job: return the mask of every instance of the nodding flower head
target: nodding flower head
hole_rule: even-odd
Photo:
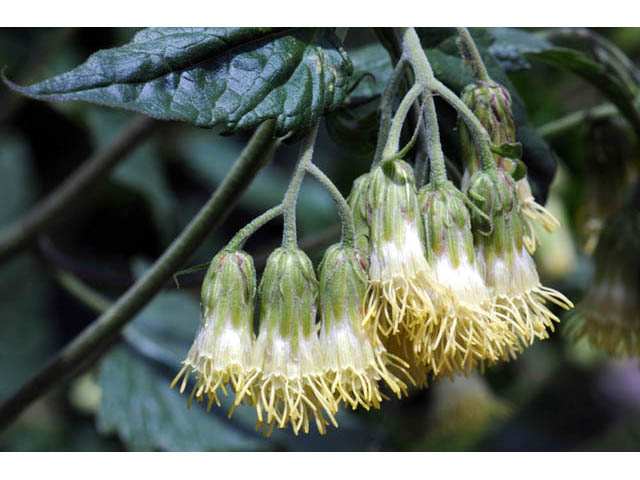
[[[347,200],[350,208],[353,214],[355,233],[355,245],[361,255],[363,255],[368,261],[369,251],[369,243],[370,233],[368,221],[367,204],[367,197],[369,186],[370,173],[366,173],[358,177],[353,183],[352,189]]]
[[[196,373],[196,382],[189,400],[189,406],[194,396],[199,402],[208,397],[208,409],[215,402],[220,405],[218,394],[220,389],[226,396],[228,384],[236,393],[234,408],[246,397],[251,404],[255,402],[254,383],[258,375],[258,369],[252,358],[252,352],[254,345],[253,316],[256,287],[256,275],[252,257],[241,251],[230,252],[221,250],[212,260],[202,286],[202,321],[193,344],[188,353],[181,370],[172,382],[171,387],[175,386],[182,376],[180,391],[184,392],[189,375],[192,371]]]
[[[378,333],[362,326],[364,317],[362,304],[367,286],[367,275],[365,265],[358,252],[352,248],[337,244],[330,247],[325,253],[320,268],[320,303],[321,325],[320,340],[325,358],[325,376],[332,392],[338,400],[355,409],[359,405],[367,409],[372,406],[378,409],[383,397],[379,389],[378,381],[383,381],[386,385],[398,398],[407,393],[407,384],[395,375],[409,377],[405,369],[407,364],[395,356],[388,353],[382,343],[372,339]]]
[[[611,356],[624,357],[640,356],[640,215],[637,205],[624,208],[609,218],[604,227],[594,254],[595,276],[582,301],[577,304],[575,312],[567,322],[564,332],[569,338],[575,341],[586,339],[593,347],[605,351]]]
[[[423,243],[423,228],[419,210],[414,178],[412,169],[405,161],[389,161],[374,168],[371,174],[367,202],[367,209],[370,232],[369,285],[367,290],[365,304],[365,322],[374,324],[382,336],[394,335],[411,325],[427,320],[434,310],[429,294],[429,266],[426,260]]]
[[[468,194],[470,199],[490,220],[490,224],[478,216],[474,216],[475,243],[484,273],[485,282],[489,288],[492,299],[492,313],[507,321],[511,330],[525,346],[532,343],[535,338],[543,339],[548,337],[547,329],[554,330],[553,321],[560,321],[545,304],[550,302],[566,309],[572,308],[573,304],[561,293],[541,285],[535,264],[524,244],[523,239],[524,230],[522,214],[513,179],[505,171],[495,170],[479,171],[471,178]],[[509,356],[515,356],[515,350],[521,350],[521,346],[515,343],[509,350]]]
[[[495,361],[501,357],[501,345],[513,343],[515,339],[501,319],[491,312],[491,297],[475,255],[470,216],[464,196],[451,182],[437,185],[429,184],[421,190],[419,200],[425,223],[426,255],[431,267],[434,285],[434,298],[435,314],[429,322],[425,322],[416,333],[415,347],[423,362],[429,365],[434,375],[451,375],[474,369],[486,360]]]
[[[337,405],[325,380],[323,368],[324,361],[318,337],[316,318],[318,286],[312,264],[306,254],[299,249],[282,247],[277,249],[269,256],[259,288],[260,304],[260,327],[255,350],[255,360],[261,370],[259,389],[256,393],[256,405],[258,424],[268,436],[274,427],[284,428],[290,424],[295,434],[301,430],[308,433],[310,420],[314,418],[319,433],[325,433],[329,421],[337,427],[334,415]]]
[[[487,131],[492,142],[496,145],[516,142],[516,127],[511,108],[511,96],[504,86],[494,82],[489,83],[471,84],[463,90],[462,99],[476,116]],[[528,251],[533,254],[540,242],[536,235],[534,223],[538,223],[550,233],[560,226],[559,221],[545,208],[536,202],[532,194],[529,182],[525,175],[516,182],[516,189],[522,212],[525,229],[523,236],[523,242]],[[479,168],[478,153],[469,131],[463,122],[459,119],[459,127],[462,149],[462,156],[465,162],[465,173],[462,181],[465,191],[471,177]],[[522,163],[517,160],[494,153],[493,158],[499,169],[514,175],[519,167],[523,167]]]

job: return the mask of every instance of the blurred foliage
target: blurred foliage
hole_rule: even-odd
[[[265,439],[254,430],[255,412],[241,407],[229,421],[224,407],[207,412],[199,403],[186,410],[186,399],[168,386],[192,340],[199,318],[199,278],[198,273],[182,278],[180,292],[170,285],[129,325],[118,342],[94,368],[36,402],[14,425],[0,434],[1,450],[618,450],[640,450],[640,373],[637,360],[617,363],[583,345],[569,345],[560,334],[537,343],[516,360],[487,370],[483,376],[443,386],[444,379],[402,401],[388,400],[380,411],[342,411],[339,430],[297,437],[285,430]],[[29,377],[48,357],[96,318],[95,314],[54,281],[51,268],[71,268],[84,282],[115,300],[141,272],[139,267],[156,258],[187,223],[221,180],[249,137],[243,132],[230,137],[171,122],[131,152],[86,200],[86,208],[53,228],[49,238],[58,255],[33,247],[0,267],[0,402]],[[599,214],[603,222],[619,202],[637,169],[640,156],[637,137],[622,116],[615,117],[615,133],[590,119],[544,141],[535,128],[574,111],[613,101],[579,75],[552,67],[514,44],[518,32],[495,29],[472,30],[493,77],[507,85],[514,99],[525,162],[539,184],[536,193],[543,196],[549,186],[549,206],[563,222],[565,231],[546,237],[537,259],[543,280],[578,302],[591,281],[591,258],[584,252],[586,219]],[[22,216],[95,150],[107,145],[133,115],[79,102],[45,103],[19,97],[4,86],[0,91],[0,230]],[[319,136],[315,159],[346,196],[354,178],[369,167],[369,154],[375,146],[378,101],[392,64],[372,29],[350,29],[345,46],[355,67],[352,89],[343,107],[331,114]],[[129,42],[135,29],[0,29],[0,64],[8,64],[7,75],[25,86],[71,69],[97,50]],[[298,145],[284,145],[253,183],[230,215],[207,239],[184,267],[207,261],[238,230],[262,210],[277,203],[285,190]],[[470,68],[458,56],[451,29],[419,30],[437,75],[458,93],[470,78]],[[336,227],[338,216],[330,198],[313,179],[305,180],[298,208],[301,239],[313,239]],[[275,220],[248,241],[247,248],[257,260],[281,241],[281,223]],[[639,63],[640,28],[598,30]],[[458,163],[454,111],[437,100],[446,155]],[[609,209],[587,209],[593,196],[612,202]],[[331,237],[309,252],[316,265]],[[596,192],[604,171],[613,189]],[[557,159],[561,167],[551,185]]]

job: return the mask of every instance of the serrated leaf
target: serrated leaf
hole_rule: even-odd
[[[22,87],[5,80],[15,90],[33,98],[52,101],[80,100],[138,112],[160,119],[182,121],[201,127],[220,127],[228,133],[239,129],[251,129],[268,119],[276,119],[276,132],[279,136],[308,129],[323,115],[339,106],[344,99],[353,67],[336,36],[330,28],[303,28],[285,29],[263,28],[150,28],[138,32],[130,43],[124,46],[96,52],[85,63],[70,71],[28,87]]]

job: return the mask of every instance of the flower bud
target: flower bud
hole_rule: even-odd
[[[367,208],[367,198],[369,186],[369,182],[370,174],[366,173],[355,179],[353,183],[352,189],[347,200],[348,204],[351,209],[353,215],[355,232],[355,246],[368,260],[369,252],[369,239],[370,235]]]
[[[197,381],[190,398],[189,405],[194,397],[199,401],[208,396],[208,410],[214,401],[220,405],[217,393],[220,388],[226,396],[225,384],[230,383],[236,394],[234,408],[247,396],[250,403],[256,402],[252,384],[258,375],[258,369],[252,359],[254,340],[252,325],[256,286],[256,274],[252,258],[247,253],[240,251],[233,252],[221,251],[212,260],[202,285],[202,321],[193,344],[184,362],[184,366],[172,382],[172,388],[184,374],[179,392],[184,392],[190,372],[196,371]]]
[[[507,90],[501,84],[493,83],[470,84],[463,90],[462,99],[480,121],[489,135],[491,142],[496,145],[516,142],[516,129],[511,107],[511,97]],[[550,233],[560,226],[559,221],[546,209],[536,202],[531,192],[531,187],[526,176],[516,182],[516,189],[523,215],[523,240],[526,248],[532,255],[540,242],[536,235],[533,222],[538,222]],[[463,189],[467,188],[470,178],[480,167],[477,151],[470,133],[463,121],[459,119],[459,127],[462,149],[462,157],[465,163],[465,171],[463,181]],[[518,166],[518,161],[495,153],[493,157],[498,168],[513,175]]]
[[[461,95],[463,101],[476,116],[487,131],[492,142],[497,145],[516,142],[516,129],[511,108],[511,98],[509,92],[501,85],[493,82],[491,83],[470,84],[466,86]],[[471,134],[463,120],[459,118],[458,122],[462,151],[462,157],[465,163],[465,181],[469,179],[471,175],[480,168],[479,158]],[[514,161],[494,153],[494,158],[498,167],[509,171],[513,166]],[[468,183],[463,181],[464,186]]]
[[[433,311],[433,306],[429,296],[429,266],[426,260],[423,243],[423,228],[419,210],[414,178],[412,168],[405,161],[390,161],[378,166],[371,172],[366,209],[369,213],[370,235],[369,283],[365,303],[365,323],[372,322],[381,335],[385,337],[399,332],[401,327],[407,329],[409,325],[415,325],[427,320]]]
[[[269,434],[275,425],[283,429],[290,423],[295,434],[302,429],[306,434],[309,429],[309,420],[312,415],[320,432],[325,434],[327,422],[322,413],[323,409],[333,424],[338,427],[333,415],[337,409],[335,401],[324,379],[324,363],[317,332],[316,316],[318,285],[311,261],[301,249],[281,247],[277,249],[269,256],[259,288],[260,304],[260,328],[255,351],[256,362],[261,368],[260,392],[256,402],[258,422]]]
[[[541,285],[536,267],[523,242],[523,223],[522,214],[513,179],[505,172],[500,170],[477,171],[471,178],[468,194],[475,206],[491,219],[492,227],[489,232],[483,230],[484,224],[481,223],[475,233],[475,243],[483,268],[485,282],[489,288],[492,299],[492,313],[508,321],[512,332],[517,336],[524,345],[531,344],[535,338],[543,339],[548,337],[547,327],[553,331],[553,321],[560,321],[545,305],[548,300],[565,309],[573,308],[572,303],[561,293]],[[520,346],[514,344],[509,355],[515,356],[513,349],[521,350]]]
[[[567,322],[564,333],[574,342],[584,338],[595,348],[605,351],[612,356],[629,357],[640,356],[640,215],[639,203],[628,205],[608,219],[603,229],[594,254],[595,276],[584,297],[577,305],[575,313]]]
[[[383,397],[379,390],[378,381],[382,379],[398,398],[407,393],[407,385],[391,372],[396,371],[406,376],[405,363],[396,357],[389,354],[380,342],[373,342],[371,329],[365,329],[362,324],[364,318],[362,305],[367,285],[367,275],[364,263],[355,249],[336,244],[328,248],[323,258],[320,268],[320,310],[322,322],[320,340],[325,356],[325,375],[334,395],[341,401],[355,409],[359,404],[368,410],[372,406],[378,409]]]
[[[516,341],[502,320],[491,314],[491,300],[489,290],[485,284],[475,253],[469,212],[465,203],[465,196],[449,181],[436,186],[428,185],[422,189],[419,198],[425,223],[426,256],[430,264],[435,285],[433,302],[435,307],[435,316],[417,332],[415,347],[422,360],[431,367],[435,376],[466,372],[473,369],[486,360],[497,361],[501,354],[501,346]]]

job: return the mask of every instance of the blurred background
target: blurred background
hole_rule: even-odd
[[[640,450],[640,371],[637,359],[613,359],[583,342],[573,343],[557,331],[550,339],[536,343],[516,360],[455,381],[439,380],[407,399],[386,401],[380,411],[341,411],[338,428],[322,436],[313,433],[296,437],[289,430],[277,431],[267,440],[254,431],[255,413],[242,406],[229,421],[225,408],[215,408],[208,414],[200,404],[186,410],[186,398],[167,388],[194,337],[199,318],[200,271],[179,276],[179,287],[172,281],[124,331],[121,340],[94,366],[35,402],[12,426],[0,433],[1,451],[236,450]],[[0,265],[0,401],[6,398],[53,354],[96,318],[97,312],[74,296],[74,282],[79,280],[114,301],[159,256],[216,188],[249,138],[248,133],[225,137],[213,132],[179,124],[156,122],[144,140],[86,198],[29,248]],[[592,116],[567,128],[548,130],[545,136],[559,164],[549,190],[547,206],[564,224],[553,236],[541,231],[542,245],[535,254],[543,283],[561,291],[577,304],[594,278],[593,249],[603,222],[622,206],[638,166],[640,152],[634,131],[618,116]],[[93,153],[104,148],[136,118],[134,114],[77,102],[53,104],[25,99],[0,84],[0,231],[19,219]],[[36,29],[0,29],[0,65],[7,65],[6,76],[19,84],[30,84],[76,67],[96,50],[126,44],[137,30],[126,28]],[[568,72],[535,62],[530,68],[508,74],[527,107],[531,124],[542,128],[572,112],[599,105],[607,101],[591,84]],[[282,145],[271,164],[264,168],[222,225],[213,231],[184,268],[206,262],[246,223],[282,198],[298,149],[297,145]],[[317,266],[325,248],[339,238],[338,216],[330,197],[312,178],[306,178],[298,206],[301,243]],[[346,196],[355,177],[369,169],[370,157],[334,141],[323,123],[314,159]],[[281,222],[268,224],[246,243],[260,273],[268,254],[281,241]],[[596,30],[637,63],[640,58],[640,28],[613,28]],[[370,29],[351,29],[345,45],[350,53],[376,40]]]

